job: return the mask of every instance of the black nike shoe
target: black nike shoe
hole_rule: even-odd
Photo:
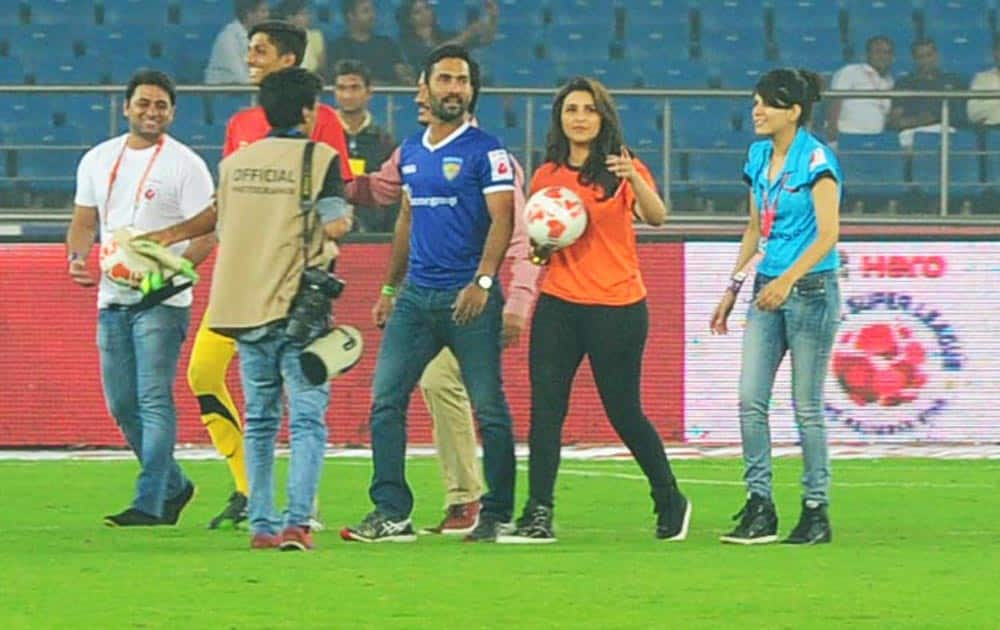
[[[670,541],[681,541],[687,538],[692,510],[692,504],[680,491],[675,489],[669,501],[664,504],[656,506],[657,518],[655,538]]]
[[[503,544],[542,544],[553,543],[557,541],[554,531],[553,524],[554,513],[553,508],[538,504],[529,501],[525,507],[521,517],[517,520],[514,532],[498,535],[496,542]]]
[[[165,524],[174,525],[178,522],[181,512],[191,500],[195,493],[195,486],[189,483],[179,494],[172,498],[168,499],[164,502],[162,519]]]
[[[832,542],[832,531],[827,512],[827,506],[811,500],[805,500],[802,505],[802,510],[799,521],[787,538],[781,542],[785,544],[823,544]]]
[[[157,526],[166,524],[162,519],[137,509],[133,508],[129,508],[117,514],[105,516],[104,521],[105,525],[112,527]]]
[[[726,543],[749,545],[773,543],[777,541],[778,519],[773,502],[758,495],[752,494],[742,509],[733,518],[739,522],[732,531],[720,538],[721,542]]]
[[[238,491],[234,491],[227,500],[227,504],[221,512],[211,520],[208,526],[209,529],[217,529],[227,522],[234,528],[238,528],[242,524],[246,522],[248,518],[247,505],[247,496]]]

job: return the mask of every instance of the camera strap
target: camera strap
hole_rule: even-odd
[[[303,218],[302,246],[303,250],[303,271],[308,267],[309,261],[310,227],[310,218],[315,208],[312,192],[312,173],[313,155],[315,144],[314,140],[308,140],[303,153],[302,174],[300,182],[300,190],[299,203]]]

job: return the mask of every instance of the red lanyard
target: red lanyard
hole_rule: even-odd
[[[162,134],[156,143],[156,147],[141,177],[137,186],[133,202],[132,217],[130,224],[134,224],[145,182],[152,168],[164,145],[165,138]],[[120,166],[127,146],[128,139],[127,136],[124,142],[110,173],[107,194],[104,206],[105,214],[104,223],[107,227],[107,218],[110,213],[109,204],[113,187],[117,179]]]
[[[791,173],[785,172],[777,185],[777,191],[772,205],[769,200],[771,187],[768,185],[765,186],[762,197],[761,222],[761,235],[765,238],[769,238],[771,232],[775,221],[778,209],[778,203],[782,189],[784,189],[786,183]]]

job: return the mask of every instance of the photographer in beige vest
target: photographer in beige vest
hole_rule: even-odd
[[[317,385],[302,372],[302,350],[329,331],[330,305],[344,284],[328,271],[337,251],[334,240],[350,231],[352,218],[345,199],[338,154],[331,146],[309,141],[322,87],[319,76],[298,67],[273,72],[261,82],[259,99],[272,130],[268,137],[229,155],[221,162],[216,211],[147,237],[165,243],[215,226],[220,241],[207,316],[210,329],[237,340],[246,405],[245,439],[250,489],[248,506],[252,548],[311,549],[314,541],[308,524],[319,481],[327,434],[325,419],[329,398],[329,381]],[[287,485],[288,507],[280,517],[275,510],[273,470],[274,448],[282,414],[282,395],[288,398],[291,455]]]

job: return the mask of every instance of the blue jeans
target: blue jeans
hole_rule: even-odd
[[[98,343],[104,394],[108,408],[141,466],[132,507],[154,516],[162,516],[164,500],[180,494],[190,484],[173,457],[177,428],[177,419],[173,391],[180,348],[186,336],[189,320],[189,309],[158,305],[138,312],[113,307],[100,309],[98,315]]]
[[[304,345],[287,338],[283,322],[270,325],[251,341],[237,339],[246,409],[245,438],[248,479],[250,487],[248,513],[252,532],[275,534],[284,526],[308,525],[320,478],[327,436],[326,415],[330,392],[329,381],[317,386],[309,384],[298,360]],[[282,397],[283,391],[288,399],[291,454],[287,482],[287,506],[282,520],[275,510],[273,473],[275,444],[283,412]]]
[[[400,294],[383,334],[374,376],[371,426],[374,472],[369,494],[372,501],[381,513],[393,519],[408,518],[413,506],[413,495],[405,479],[406,413],[412,392],[428,363],[446,346],[452,350],[458,362],[479,426],[483,445],[484,475],[489,491],[481,497],[483,511],[506,521],[511,518],[514,498],[515,462],[511,417],[502,386],[501,361],[501,340],[503,297],[498,287],[491,289],[485,309],[479,317],[463,325],[452,322],[452,306],[459,291],[406,286]]]
[[[771,444],[769,425],[769,407],[775,375],[786,353],[791,353],[793,410],[803,452],[804,472],[802,479],[805,499],[827,504],[830,475],[823,398],[831,351],[840,319],[840,294],[836,271],[809,274],[798,281],[784,304],[775,311],[763,311],[751,305],[744,335],[740,383],[740,419],[746,482],[749,492],[770,499],[772,494]],[[758,275],[755,281],[754,297],[771,278]]]

